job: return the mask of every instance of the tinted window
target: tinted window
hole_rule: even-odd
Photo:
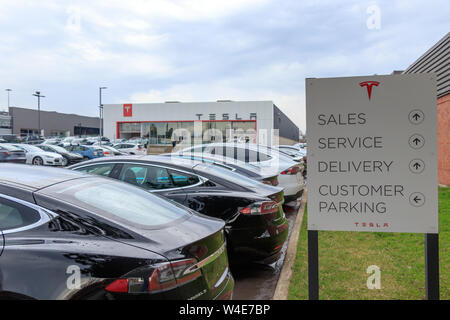
[[[39,148],[45,151],[52,152],[53,152],[53,150],[46,146],[39,146]]]
[[[63,148],[58,146],[54,146],[50,147],[47,147],[53,151],[55,151],[60,153],[64,153],[67,151]]]
[[[211,164],[202,164],[195,165],[194,169],[197,171],[202,172],[216,176],[234,183],[241,186],[254,187],[260,186],[261,182],[252,179],[233,171]]]
[[[200,180],[197,176],[183,173],[175,171],[169,170],[170,175],[172,179],[173,183],[176,187],[183,187],[193,185],[199,183]]]
[[[30,225],[40,220],[40,216],[37,211],[28,207],[6,199],[0,198],[0,229],[3,230],[14,229]]]
[[[169,174],[167,169],[153,166],[130,164],[125,164],[120,175],[119,179],[123,181],[131,184],[138,185],[146,189],[151,190],[155,190],[173,188],[175,187]]]
[[[162,198],[137,187],[125,183],[121,183],[105,179],[93,178],[88,178],[75,181],[71,181],[48,188],[44,192],[50,196],[61,199],[97,214],[126,225],[137,225],[141,227],[157,227],[189,216],[190,212]]]
[[[264,153],[258,152],[258,158],[259,160],[257,161],[266,161],[271,159],[272,157]]]
[[[107,176],[109,175],[114,167],[115,164],[100,164],[96,165],[93,165],[79,168],[75,168],[74,170],[96,175]]]

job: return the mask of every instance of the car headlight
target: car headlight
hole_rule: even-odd
[[[44,157],[47,159],[54,159],[54,157],[53,156],[45,155]]]

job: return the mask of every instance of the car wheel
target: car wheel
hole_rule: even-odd
[[[42,166],[44,163],[42,158],[40,157],[35,157],[34,159],[33,157],[32,163],[33,165],[37,165]]]

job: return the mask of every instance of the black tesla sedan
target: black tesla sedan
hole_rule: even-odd
[[[249,163],[235,159],[233,159],[217,156],[201,154],[192,155],[190,154],[182,154],[170,153],[168,154],[162,154],[165,156],[182,158],[201,161],[207,163],[213,163],[216,165],[224,167],[250,178],[261,182],[265,184],[276,186],[279,184],[278,179],[278,174],[274,175],[273,173],[269,174],[263,173],[260,168]]]
[[[111,158],[96,159],[71,166],[70,169],[121,180],[168,198],[206,215],[222,219],[227,223],[226,227],[228,250],[231,263],[251,262],[273,263],[280,257],[282,247],[288,236],[288,224],[282,208],[283,200],[283,189],[264,184],[234,172],[222,166],[195,160],[163,156],[147,156],[123,156]]]
[[[39,168],[14,164],[0,164],[0,299],[231,299],[234,281],[229,271],[225,242],[223,221],[204,216],[175,203],[126,183],[56,168]]]
[[[59,146],[46,144],[40,144],[36,146],[43,150],[49,152],[57,153],[63,156],[63,166],[74,164],[80,162],[84,160],[82,156],[76,153],[70,152],[68,151],[64,148]]]

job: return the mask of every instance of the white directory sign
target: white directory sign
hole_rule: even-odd
[[[438,233],[437,180],[437,131],[436,76],[432,74],[406,74],[400,75],[313,79],[306,79],[307,136],[308,142],[308,230],[314,230],[389,232]]]

